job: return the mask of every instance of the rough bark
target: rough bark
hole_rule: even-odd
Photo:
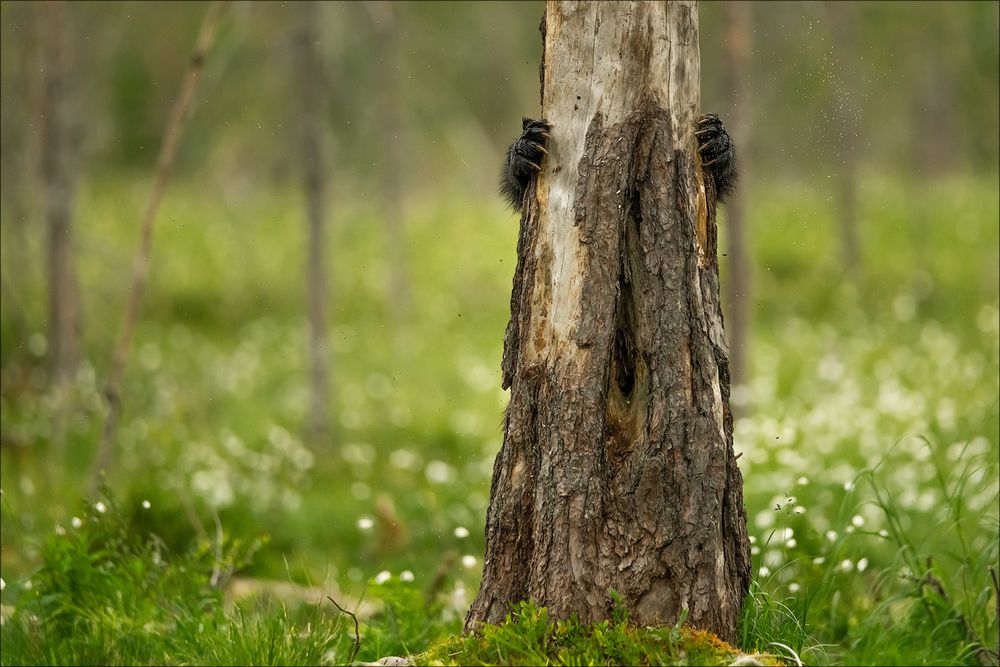
[[[326,441],[329,435],[329,366],[327,322],[327,302],[328,298],[325,255],[327,186],[328,176],[323,148],[325,117],[327,104],[321,58],[318,49],[319,34],[318,5],[312,1],[298,4],[299,18],[296,53],[301,109],[301,152],[308,230],[307,294],[310,337],[310,372],[312,389],[309,419],[309,432],[311,441],[316,444]]]
[[[753,173],[749,163],[748,140],[749,110],[747,101],[751,31],[751,4],[747,2],[729,2],[726,7],[726,76],[731,106],[727,120],[734,143],[740,148],[739,163],[741,178],[740,187],[730,194],[726,206],[727,254],[730,281],[725,285],[727,330],[729,335],[731,380],[734,386],[746,385],[746,360],[749,355],[748,339],[749,313],[752,279],[747,248],[745,214],[745,194],[747,190],[747,176]]]
[[[549,0],[543,25],[543,116],[554,124],[546,163],[525,199],[502,366],[503,385],[511,388],[503,445],[495,464],[487,520],[483,583],[466,620],[466,630],[502,619],[513,602],[532,598],[558,619],[575,614],[588,623],[610,616],[610,590],[618,591],[637,625],[672,624],[686,607],[689,622],[731,640],[749,580],[750,563],[740,474],[733,454],[727,346],[720,306],[712,180],[703,178],[693,131],[699,104],[700,67],[697,11],[694,3],[578,3]]]

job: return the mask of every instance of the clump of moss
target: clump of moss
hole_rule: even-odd
[[[473,635],[445,637],[430,646],[426,651],[410,658],[413,665],[610,665],[615,664],[638,665],[729,665],[741,656],[741,652],[707,632],[684,627],[683,621],[672,627],[644,628],[631,625],[623,608],[616,608],[611,619],[595,624],[585,624],[574,618],[563,621],[550,622],[545,608],[527,602],[519,604],[499,625],[484,625]]]

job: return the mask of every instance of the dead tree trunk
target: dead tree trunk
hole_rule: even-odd
[[[720,312],[714,193],[696,155],[695,120],[699,105],[700,67],[697,8],[693,2],[576,2],[549,0],[543,25],[543,116],[554,124],[545,163],[523,212],[502,368],[504,386],[512,388],[503,446],[496,460],[486,527],[487,543],[482,586],[466,620],[466,630],[502,619],[512,602],[531,598],[559,619],[574,613],[588,623],[609,617],[612,591],[619,592],[637,625],[672,623],[686,607],[689,622],[732,640],[751,574],[740,473],[733,453],[727,345]]]
[[[72,208],[75,180],[71,159],[74,152],[71,119],[68,38],[65,2],[50,2],[41,6],[45,27],[44,90],[42,111],[43,131],[41,162],[48,232],[49,320],[49,355],[52,383],[61,391],[74,373],[78,358],[79,311],[77,286],[73,257]]]
[[[731,107],[727,121],[733,138],[737,146],[742,148],[739,157],[739,166],[744,181],[728,198],[726,208],[727,249],[729,280],[726,286],[727,328],[729,334],[731,379],[733,386],[746,385],[746,361],[748,354],[749,307],[751,291],[751,274],[747,248],[745,214],[746,175],[753,172],[748,166],[749,154],[747,150],[748,110],[747,98],[751,31],[750,2],[729,2],[726,7],[726,75]]]
[[[314,2],[299,3],[299,28],[297,40],[297,68],[301,108],[301,143],[304,190],[308,222],[308,253],[307,274],[308,316],[310,332],[310,370],[312,390],[308,427],[311,441],[315,444],[325,442],[329,435],[329,374],[327,316],[327,287],[325,249],[327,176],[323,147],[326,116],[326,96],[321,56],[318,49],[319,33],[318,5]]]

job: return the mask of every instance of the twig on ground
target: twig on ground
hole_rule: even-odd
[[[351,617],[354,623],[354,644],[350,656],[345,662],[349,664],[353,662],[360,648],[360,642],[359,623],[356,615],[352,612],[340,606],[334,599],[334,598],[328,595],[327,598],[337,609]]]

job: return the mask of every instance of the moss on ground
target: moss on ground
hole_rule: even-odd
[[[411,664],[419,665],[729,665],[745,654],[708,632],[681,626],[653,628],[632,626],[624,612],[616,612],[611,620],[591,625],[584,624],[575,619],[550,623],[545,609],[524,602],[499,625],[485,625],[475,634],[446,637],[434,643],[425,651],[412,657]],[[753,656],[763,664],[780,665],[772,656]]]

